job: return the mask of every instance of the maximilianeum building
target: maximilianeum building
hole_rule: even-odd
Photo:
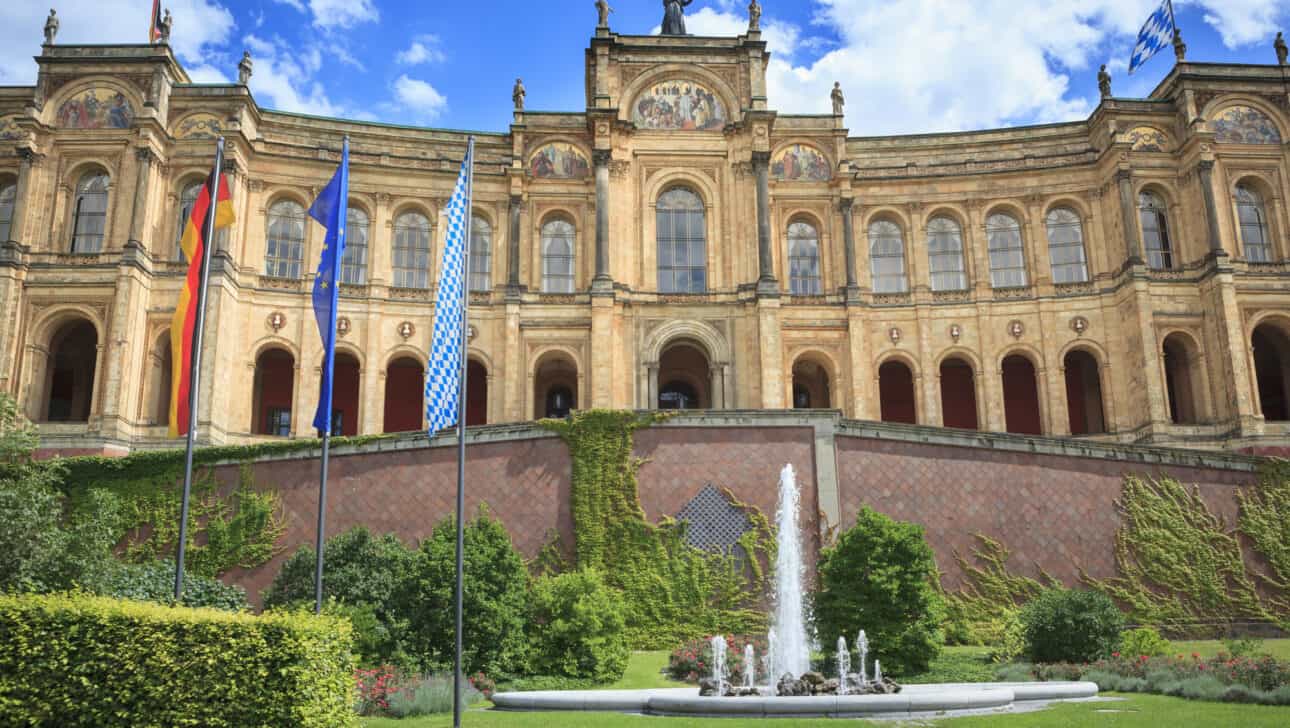
[[[1147,99],[1104,98],[1088,120],[1024,128],[886,137],[850,137],[840,114],[806,115],[775,109],[766,89],[767,46],[757,31],[733,38],[619,35],[600,27],[586,50],[586,108],[564,112],[516,110],[509,131],[477,133],[469,328],[470,424],[516,422],[583,408],[837,409],[847,418],[1217,449],[1281,447],[1290,442],[1290,168],[1290,66],[1178,63]],[[339,161],[342,137],[351,137],[353,166],[336,385],[337,430],[347,435],[416,430],[422,426],[422,376],[444,229],[441,216],[466,148],[467,133],[305,116],[262,109],[245,84],[196,85],[165,45],[44,46],[35,87],[0,87],[0,389],[14,394],[51,449],[108,453],[165,445],[170,371],[168,327],[183,279],[178,242],[190,205],[222,135],[238,221],[219,237],[212,272],[198,437],[209,444],[310,436],[322,358],[308,290],[324,231],[304,213]]]

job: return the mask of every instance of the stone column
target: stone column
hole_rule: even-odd
[[[1132,172],[1128,170],[1121,170],[1116,173],[1116,179],[1118,187],[1127,253],[1127,263],[1140,265],[1144,263],[1143,255],[1137,220],[1137,208],[1134,198],[1132,182]]]
[[[595,281],[605,284],[612,280],[609,270],[608,238],[609,234],[609,185],[610,173],[609,166],[613,153],[608,150],[595,150],[593,156],[595,175],[596,203],[595,254]]]
[[[709,374],[710,376],[710,403],[711,409],[723,409],[726,407],[724,399],[723,366],[724,368],[724,363],[718,362],[710,366]]]
[[[852,209],[854,198],[843,198],[838,205],[841,213],[843,226],[844,245],[846,272],[846,287],[848,294],[858,289],[856,274],[856,257]]]
[[[17,152],[20,158],[19,172],[15,190],[15,204],[12,214],[8,241],[0,240],[0,244],[11,242],[22,244],[25,237],[25,222],[27,217],[26,213],[29,206],[29,193],[33,169],[38,166],[43,155],[39,154],[29,147],[20,147]]]
[[[775,295],[777,291],[773,268],[770,221],[768,175],[770,156],[769,152],[753,152],[752,162],[756,178],[757,221],[759,268],[758,293]]]
[[[1213,176],[1214,160],[1200,160],[1197,166],[1199,181],[1203,195],[1207,225],[1209,249],[1212,253],[1223,253],[1223,247],[1219,229],[1216,203],[1213,190]]]
[[[520,239],[521,227],[522,195],[511,195],[509,205],[508,260],[508,273],[507,294],[517,294],[520,289]]]
[[[647,370],[647,401],[643,408],[646,409],[657,409],[659,405],[658,403],[659,389],[659,366],[657,362],[646,364]]]
[[[128,243],[129,247],[140,248],[144,247],[142,241],[145,227],[146,207],[149,184],[153,162],[156,161],[156,156],[152,149],[145,147],[135,149],[137,163],[136,168],[136,184],[131,217]]]

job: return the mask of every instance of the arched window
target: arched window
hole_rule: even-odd
[[[0,244],[10,239],[12,221],[16,198],[16,183],[11,179],[0,180]]]
[[[200,179],[191,181],[184,186],[181,192],[179,203],[174,244],[174,259],[182,262],[186,260],[181,245],[192,211],[203,187],[204,182]]]
[[[395,219],[393,249],[394,256],[393,267],[393,286],[403,288],[427,288],[431,249],[430,244],[430,224],[427,217],[417,212],[404,212]]]
[[[295,279],[301,278],[301,271],[305,226],[305,212],[302,206],[291,200],[280,200],[270,207],[268,217],[268,228],[266,250],[266,276]]]
[[[808,222],[798,221],[790,224],[788,228],[788,239],[791,294],[796,295],[819,295],[822,291],[818,237],[818,230]]]
[[[991,271],[992,288],[1012,288],[1025,287],[1027,283],[1025,262],[1020,223],[1013,217],[1006,214],[994,214],[987,218],[986,228]]]
[[[1243,254],[1247,261],[1258,262],[1270,262],[1272,258],[1271,243],[1268,231],[1266,210],[1261,196],[1251,188],[1245,185],[1239,185],[1236,189],[1236,198]]]
[[[108,204],[109,176],[100,172],[91,172],[82,177],[76,187],[76,194],[73,209],[73,232],[71,246],[71,253],[96,253],[102,250]]]
[[[930,220],[927,230],[932,291],[960,291],[967,289],[967,282],[961,229],[957,222],[947,217],[938,217]]]
[[[677,187],[668,190],[659,196],[656,208],[656,230],[658,262],[658,288],[661,293],[701,293],[706,291],[706,236],[704,204],[698,195],[689,189]]]
[[[905,293],[908,289],[905,267],[903,236],[900,227],[894,223],[883,219],[870,223],[869,232],[872,284],[874,293]]]
[[[574,261],[575,227],[568,221],[561,219],[547,221],[542,228],[542,260],[543,268],[542,291],[548,293],[572,293],[574,289]]]
[[[1088,271],[1084,246],[1081,221],[1077,213],[1067,208],[1056,208],[1049,212],[1046,219],[1053,282],[1058,284],[1083,282],[1088,280]]]
[[[350,206],[347,212],[345,247],[341,267],[341,282],[346,284],[361,285],[366,283],[368,239],[369,235],[369,217],[362,209]]]
[[[490,291],[492,287],[491,280],[491,267],[492,233],[491,227],[487,220],[475,214],[471,222],[471,241],[469,255],[469,291]]]
[[[1167,209],[1164,203],[1155,193],[1145,191],[1140,194],[1139,212],[1145,250],[1149,267],[1156,269],[1167,269],[1172,267],[1172,254],[1167,219]]]

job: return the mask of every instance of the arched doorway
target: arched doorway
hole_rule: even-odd
[[[914,383],[912,371],[906,364],[897,360],[888,360],[879,367],[880,419],[885,422],[917,424]]]
[[[334,363],[332,399],[332,436],[354,436],[358,434],[360,390],[360,365],[357,357],[348,352],[336,351]]]
[[[659,361],[658,380],[658,400],[656,406],[660,409],[699,409],[711,407],[710,378],[710,365],[706,354],[698,345],[687,341],[670,344],[664,351]]]
[[[948,357],[940,364],[941,403],[942,407],[942,423],[944,427],[967,429],[978,429],[978,422],[974,375],[974,371],[970,363],[958,357]]]
[[[467,426],[474,426],[487,424],[488,382],[488,375],[486,367],[476,359],[470,358],[467,365],[467,383],[466,422]]]
[[[1195,366],[1197,354],[1189,339],[1182,334],[1174,333],[1165,338],[1162,348],[1163,360],[1170,419],[1175,424],[1195,424],[1199,422],[1196,370]]]
[[[824,364],[812,358],[802,356],[792,366],[792,408],[797,409],[826,409],[831,407],[831,388],[829,370]]]
[[[1086,350],[1075,349],[1065,355],[1063,362],[1070,429],[1071,435],[1080,435],[1104,433],[1106,429],[1098,361]]]
[[[566,352],[553,351],[545,354],[538,360],[534,371],[533,410],[535,418],[561,418],[566,416],[577,407],[576,395],[578,388],[577,364]]]
[[[1262,324],[1256,327],[1252,335],[1252,344],[1256,378],[1260,407],[1266,421],[1290,421],[1290,338],[1285,331],[1270,324]]]
[[[1038,387],[1035,369],[1029,358],[1018,354],[1007,356],[1003,361],[1001,367],[1006,429],[1008,433],[1041,435],[1043,431],[1041,420]]]
[[[403,356],[390,361],[386,370],[383,431],[387,433],[418,431],[423,428],[424,380],[424,368],[421,362],[409,356]]]
[[[63,324],[50,340],[49,353],[49,367],[45,385],[46,403],[42,413],[48,422],[88,422],[92,406],[97,359],[97,332],[93,324],[83,318]]]
[[[292,434],[292,412],[294,389],[295,367],[294,357],[287,351],[277,348],[268,348],[257,357],[253,388],[252,432],[256,434],[286,437]]]

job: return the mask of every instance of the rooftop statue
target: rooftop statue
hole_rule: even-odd
[[[56,36],[59,29],[60,23],[55,10],[51,9],[46,23],[44,27],[45,45],[53,45]]]
[[[687,35],[684,19],[684,8],[690,5],[694,0],[663,0],[665,11],[661,33],[663,35]]]
[[[606,29],[609,25],[608,16],[613,11],[606,0],[596,0],[595,4],[598,15],[598,23],[597,27]]]
[[[523,111],[526,95],[526,91],[521,78],[517,78],[513,90],[512,98],[515,111]]]
[[[750,0],[748,9],[749,15],[749,31],[760,31],[761,6],[757,0]]]
[[[1279,65],[1287,65],[1287,57],[1290,52],[1290,48],[1288,48],[1283,36],[1282,32],[1279,31],[1274,42],[1274,47]]]
[[[253,64],[251,55],[249,51],[244,51],[243,59],[238,63],[239,78],[238,85],[247,86],[253,71]]]
[[[1102,64],[1098,73],[1098,84],[1101,98],[1111,98],[1112,94],[1111,87],[1112,77],[1107,71],[1106,64]]]

